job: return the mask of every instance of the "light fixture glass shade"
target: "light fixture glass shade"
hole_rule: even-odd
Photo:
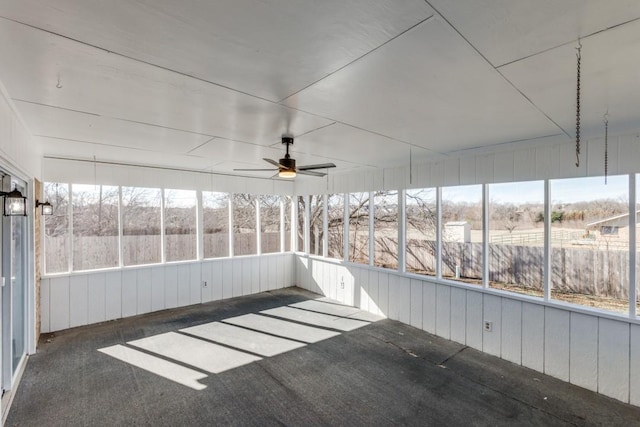
[[[26,216],[26,197],[22,196],[21,192],[15,188],[12,192],[4,193],[4,199],[3,214],[6,216]]]
[[[47,201],[43,202],[45,203],[36,200],[36,209],[41,206],[41,214],[47,216],[52,215],[53,213],[53,206]]]
[[[282,178],[292,178],[296,177],[296,173],[295,170],[280,170],[278,174],[279,177]]]

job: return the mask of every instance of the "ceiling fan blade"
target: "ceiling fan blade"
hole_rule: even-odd
[[[297,170],[297,174],[313,176],[319,177],[323,177],[327,175],[326,173],[317,172],[306,170]]]
[[[268,168],[270,169],[232,169],[235,171],[271,171],[275,170],[272,168]]]
[[[325,164],[320,164],[306,165],[297,167],[298,172],[299,171],[304,170],[319,169],[332,168],[336,167],[336,165],[332,163],[323,163]]]
[[[271,159],[265,158],[263,158],[263,160],[279,168],[281,165],[276,161]]]

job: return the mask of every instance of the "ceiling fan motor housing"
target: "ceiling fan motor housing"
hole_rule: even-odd
[[[295,159],[284,157],[286,158],[279,159],[279,165],[280,163],[282,169],[289,170],[295,170],[296,164]]]

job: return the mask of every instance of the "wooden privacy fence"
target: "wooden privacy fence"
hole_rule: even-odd
[[[629,287],[629,251],[615,250],[605,250],[563,247],[565,248],[552,248],[551,277],[551,288],[559,291],[627,299]],[[542,290],[544,267],[544,247],[526,246],[489,244],[489,281],[526,287]],[[482,243],[470,243],[443,242],[442,273],[444,277],[455,277],[457,265],[461,278],[482,280]],[[407,270],[414,271],[435,272],[435,242],[431,241],[410,239],[407,243],[411,250],[407,254]],[[640,272],[640,258],[636,267]]]
[[[74,238],[73,257],[74,270],[85,270],[118,266],[118,236],[86,236]],[[123,256],[123,265],[136,265],[157,263],[161,262],[161,239],[159,235],[122,236]],[[68,257],[69,239],[65,237],[45,237],[45,251],[46,269],[48,273],[68,271]],[[179,234],[179,235],[165,235],[166,242],[165,255],[166,260],[183,260],[196,259],[197,251],[196,235]],[[204,234],[204,255],[208,258],[229,256],[229,233]],[[256,233],[240,233],[234,235],[234,252],[238,255],[257,253]],[[266,232],[261,235],[263,253],[280,252],[280,234],[276,232]]]

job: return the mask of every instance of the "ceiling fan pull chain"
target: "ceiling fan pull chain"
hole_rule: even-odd
[[[577,57],[577,65],[576,104],[576,167],[579,167],[580,161],[580,98],[581,62],[581,50],[582,46],[578,38],[578,45],[576,57]]]

